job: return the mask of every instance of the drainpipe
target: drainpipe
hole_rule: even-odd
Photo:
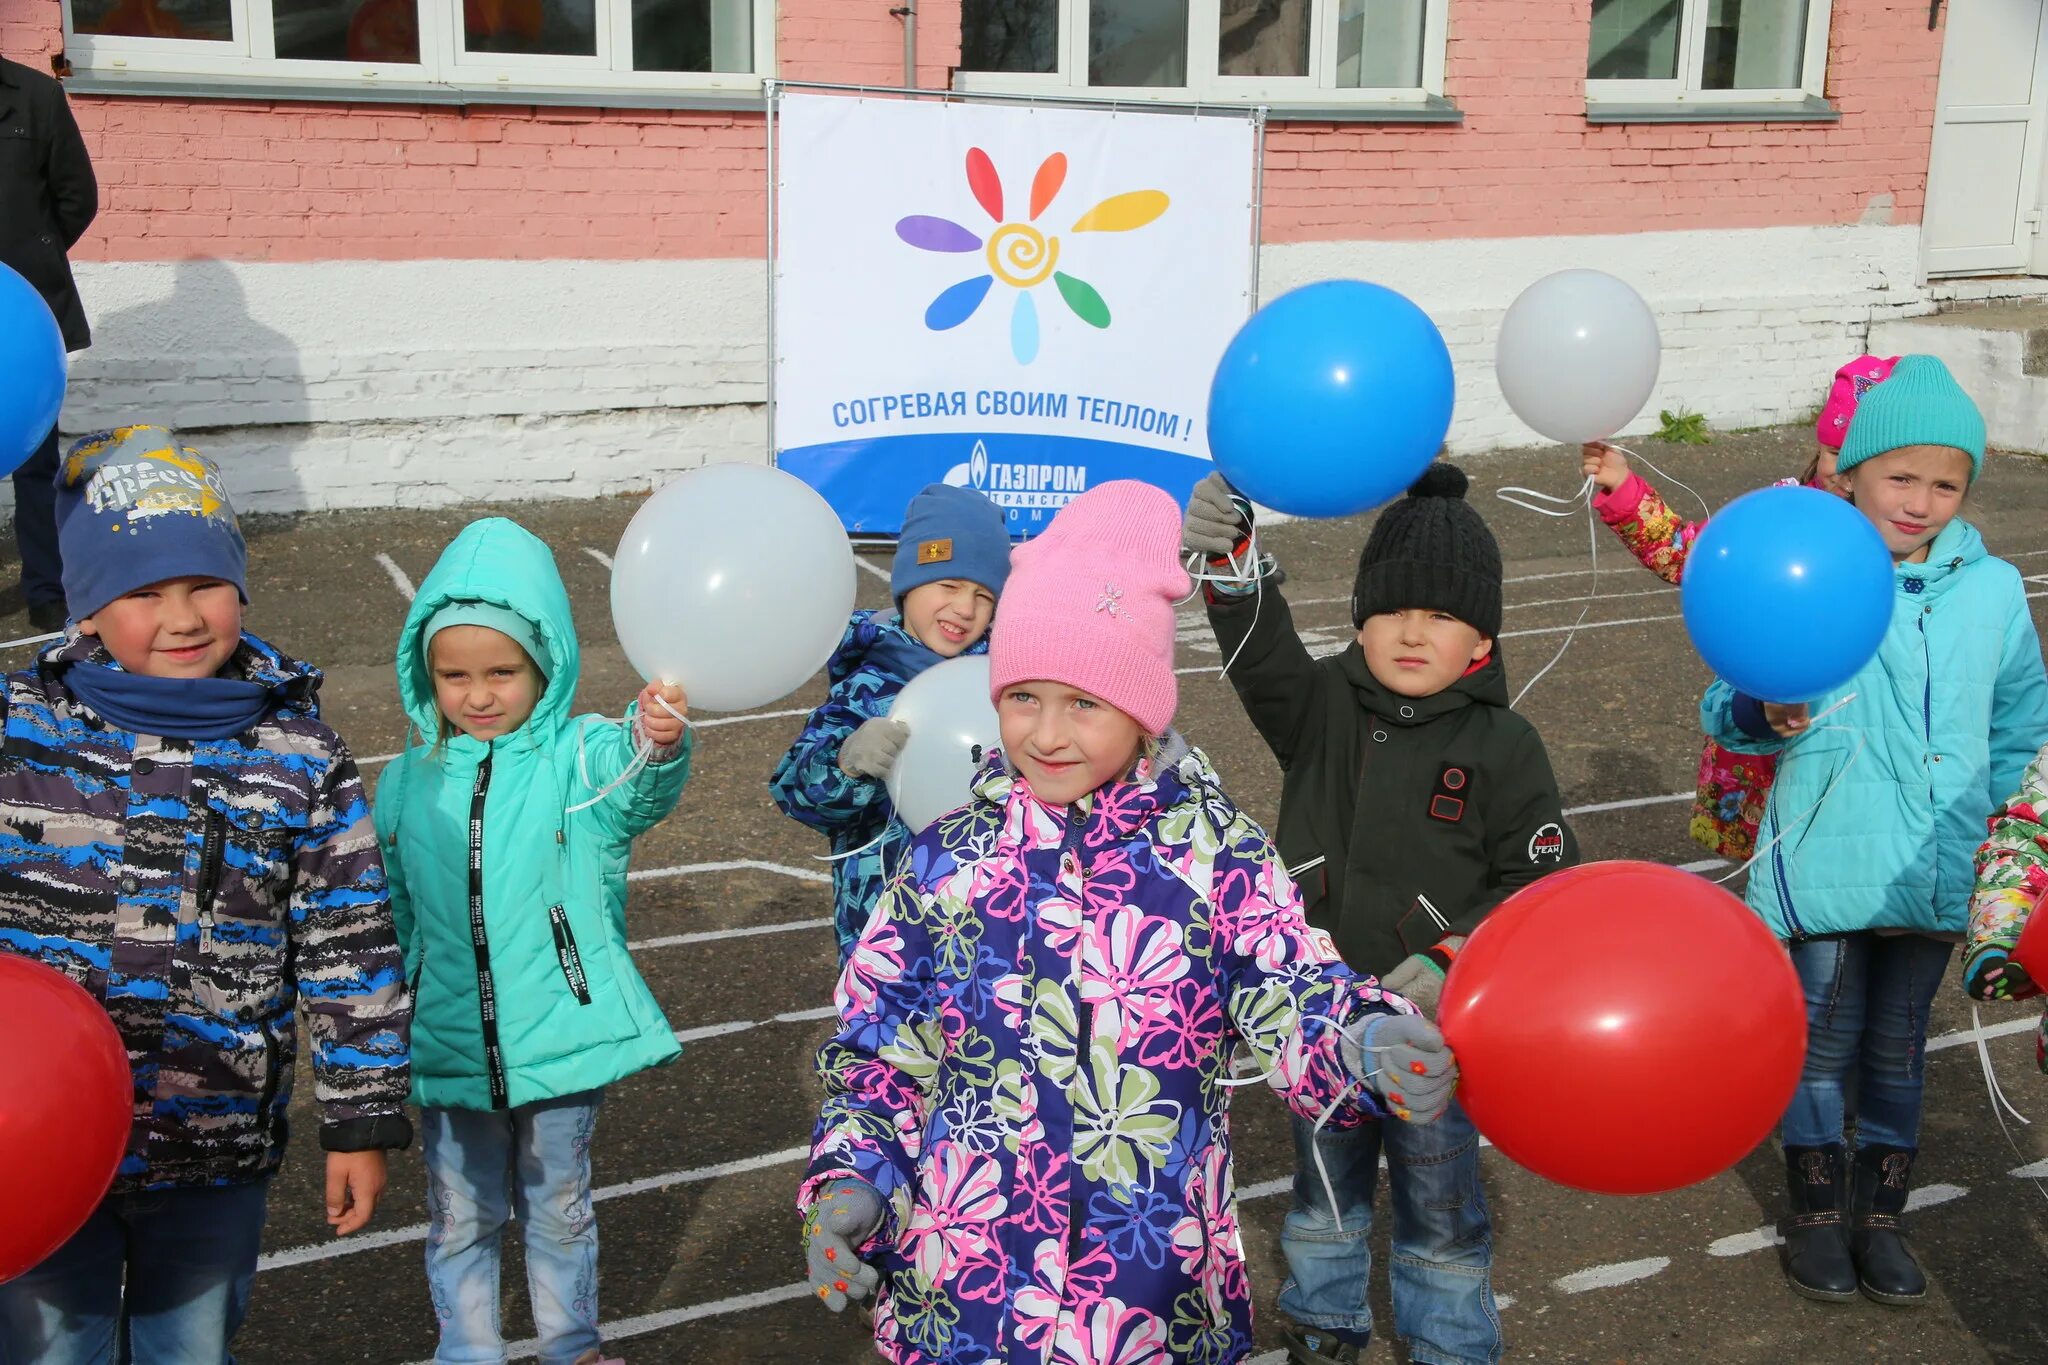
[[[902,19],[904,32],[904,64],[903,85],[905,89],[915,89],[917,85],[917,15],[916,0],[906,0],[903,5],[890,9],[891,14]]]

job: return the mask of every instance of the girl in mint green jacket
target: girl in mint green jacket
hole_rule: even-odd
[[[1768,705],[1716,682],[1702,705],[1706,733],[1734,750],[1782,754],[1747,885],[1747,901],[1786,943],[1807,995],[1808,1041],[1804,1072],[1782,1126],[1792,1209],[1783,1228],[1785,1268],[1795,1290],[1814,1299],[1919,1303],[1927,1287],[1900,1225],[1919,1136],[1927,1012],[1966,920],[1973,884],[1972,858],[1986,826],[2048,735],[2048,681],[2020,573],[1986,551],[1980,535],[1957,513],[1982,464],[1986,431],[1976,407],[1937,359],[1910,355],[1865,395],[1853,418],[1838,462],[1855,503],[1878,530],[1896,562],[1892,622],[1876,656],[1837,693],[1797,705]],[[1844,1092],[1853,1072],[1859,1089],[1853,1157],[1845,1148]],[[1840,702],[1840,710],[1817,727],[1810,717]]]
[[[547,545],[508,519],[473,522],[448,547],[420,589],[400,636],[396,663],[402,702],[424,740],[393,762],[376,791],[375,821],[415,1004],[413,1100],[420,1105],[429,1191],[428,1280],[440,1328],[440,1361],[503,1359],[499,1322],[499,1234],[515,1207],[522,1226],[541,1360],[569,1365],[600,1359],[589,1146],[603,1086],[678,1056],[680,1046],[627,952],[626,879],[632,841],[675,807],[687,775],[690,746],[680,689],[651,683],[629,712],[628,733],[596,716],[570,717],[580,658],[567,595]]]

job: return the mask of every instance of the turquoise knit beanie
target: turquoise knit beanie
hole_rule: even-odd
[[[1838,470],[1845,472],[1865,460],[1911,445],[1935,445],[1961,450],[1970,456],[1972,481],[1981,474],[1987,432],[1979,409],[1940,360],[1927,354],[1901,357],[1889,376],[1866,391],[1855,412],[1839,455]]]

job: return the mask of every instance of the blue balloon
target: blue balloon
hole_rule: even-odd
[[[25,462],[56,425],[66,383],[66,352],[59,326],[39,293],[17,272],[0,264],[0,475],[8,474]]]
[[[1332,280],[1301,287],[1272,300],[1244,324],[1225,351],[1212,383],[1208,413],[1209,442],[1216,465],[1237,491],[1275,510],[1307,517],[1343,517],[1383,504],[1404,493],[1436,457],[1450,425],[1455,387],[1450,355],[1438,329],[1420,308],[1396,291],[1361,281]]]
[[[1709,520],[1685,560],[1681,601],[1686,627],[1699,654],[1716,673],[1740,691],[1767,701],[1789,704],[1812,701],[1847,683],[1877,654],[1895,608],[1895,575],[1891,556],[1875,527],[1850,503],[1828,493],[1805,487],[1773,487],[1743,495]]]

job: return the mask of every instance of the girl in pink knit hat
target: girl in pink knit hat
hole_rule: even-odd
[[[1208,760],[1173,732],[1175,606],[1191,586],[1178,561],[1181,509],[1166,492],[1137,482],[1111,482],[1074,499],[1036,541],[1018,548],[989,653],[1003,748],[984,765],[971,802],[917,836],[849,961],[837,989],[842,1028],[818,1058],[827,1093],[800,1198],[812,1289],[834,1311],[879,1287],[873,1322],[879,1355],[895,1363],[1029,1357],[1074,1365],[1114,1361],[1237,1361],[1251,1353],[1251,1315],[1224,1104],[1231,1053],[1241,1042],[1294,1112],[1342,1128],[1380,1116],[1429,1123],[1448,1105],[1457,1070],[1440,1034],[1405,1001],[1343,967],[1328,936],[1305,925],[1299,897],[1265,833],[1230,802]]]
[[[1674,585],[1681,581],[1686,558],[1705,521],[1687,523],[1678,517],[1649,483],[1631,470],[1626,455],[1610,444],[1600,442],[1582,446],[1582,472],[1596,483],[1595,510],[1644,566]],[[1754,851],[1757,826],[1774,773],[1775,756],[1733,753],[1708,739],[1702,755],[1690,832],[1699,843],[1733,861],[1747,860]],[[1814,454],[1799,478],[1780,480],[1780,485],[1797,484],[1847,496],[1837,474],[1837,458],[1860,398],[1870,387],[1888,377],[1898,359],[1863,355],[1839,367],[1816,423]]]

